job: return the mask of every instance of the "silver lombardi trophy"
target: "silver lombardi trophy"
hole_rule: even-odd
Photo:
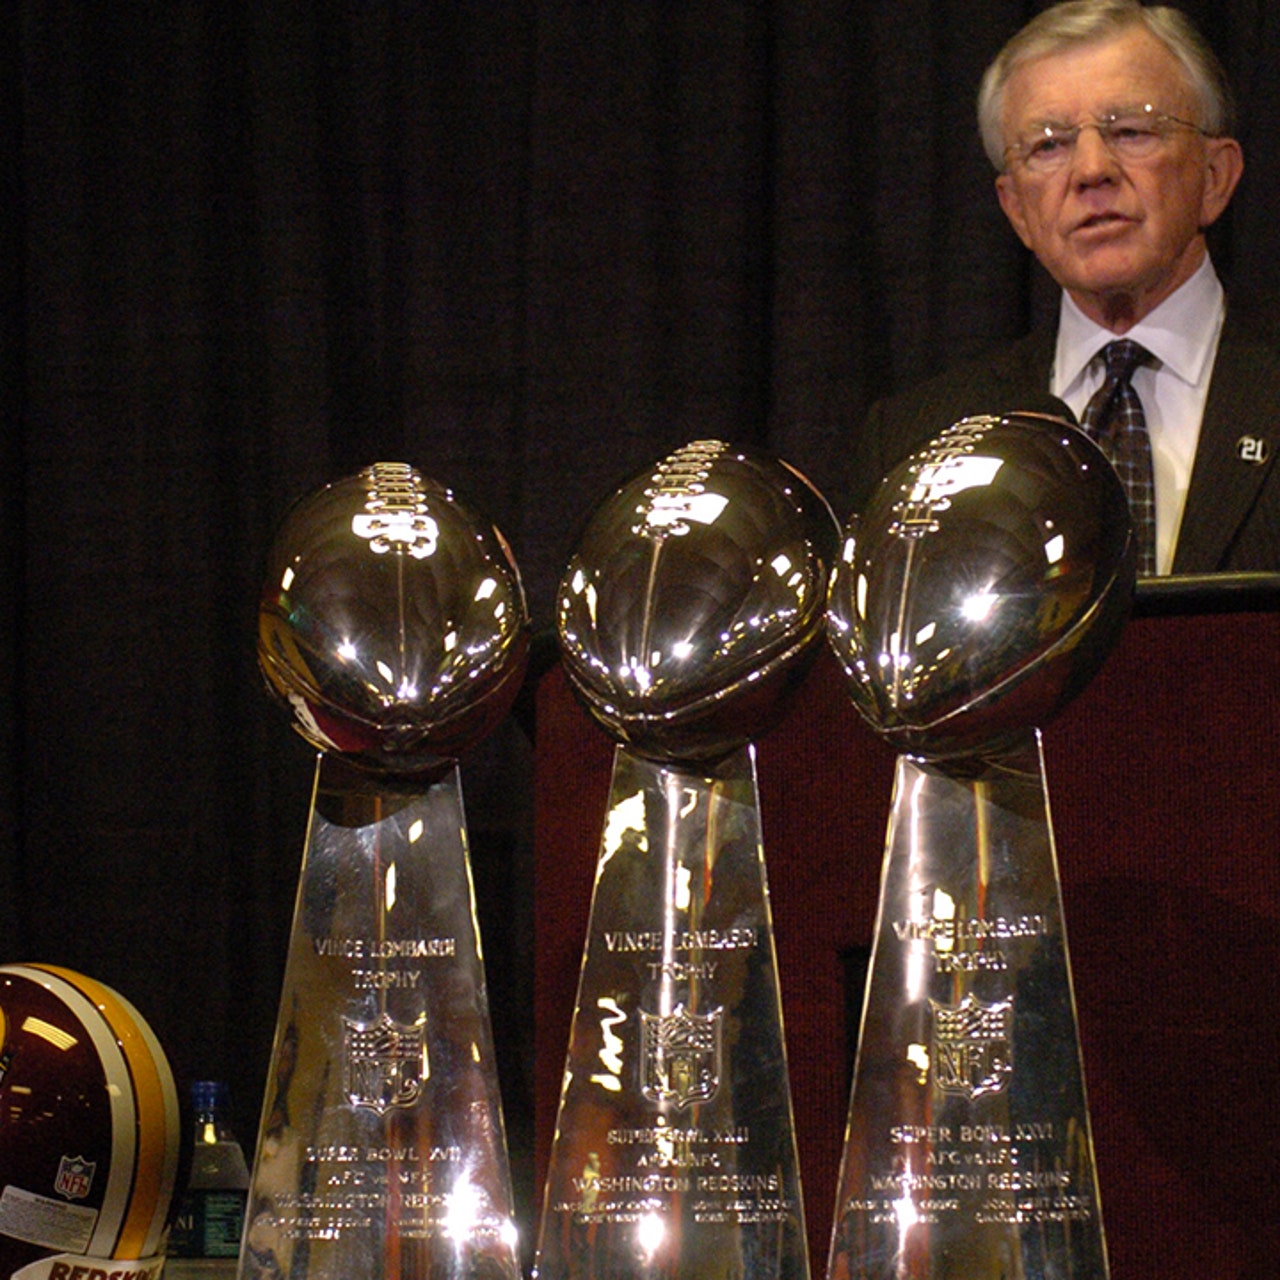
[[[304,1280],[448,1280],[519,1277],[509,1172],[467,848],[467,829],[456,757],[488,734],[505,715],[521,681],[528,645],[527,615],[516,567],[499,532],[448,491],[404,463],[377,463],[308,497],[288,515],[272,548],[259,613],[259,660],[270,687],[294,712],[294,725],[320,752],[275,1041],[250,1191],[239,1276]]]
[[[889,475],[848,535],[831,591],[830,635],[859,712],[900,750],[831,1248],[830,1280],[1104,1280],[1108,1266],[1038,729],[1088,681],[1117,638],[1131,599],[1134,570],[1133,536],[1123,489],[1104,457],[1082,433],[1055,418],[1017,414],[959,421]]]
[[[751,739],[771,723],[822,635],[826,585],[838,546],[838,528],[823,498],[787,465],[710,440],[682,447],[628,483],[597,508],[562,579],[557,626],[566,673],[588,708],[618,742],[541,1220],[536,1267],[540,1280],[665,1276],[689,1280],[808,1276],[807,1252]]]

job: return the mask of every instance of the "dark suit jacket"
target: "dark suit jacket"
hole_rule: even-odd
[[[1173,567],[1175,574],[1233,570],[1280,571],[1280,471],[1275,464],[1280,448],[1280,345],[1265,319],[1251,317],[1231,306],[1228,310],[1216,360]],[[861,510],[883,476],[897,463],[953,422],[969,414],[1006,412],[1044,406],[1057,332],[1045,329],[873,406],[852,454],[852,510]],[[1241,449],[1242,437],[1262,442],[1266,460],[1256,462],[1257,447]]]

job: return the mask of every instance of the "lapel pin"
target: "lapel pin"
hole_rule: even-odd
[[[1269,454],[1268,442],[1264,439],[1244,434],[1237,442],[1236,448],[1238,457],[1244,462],[1256,465],[1262,465],[1267,461]]]

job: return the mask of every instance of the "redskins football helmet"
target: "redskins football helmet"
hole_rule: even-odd
[[[123,997],[101,983],[65,969],[41,965],[0,965],[0,1280],[153,1280],[159,1276],[179,1165],[181,1129],[177,1091],[165,1053],[147,1023]]]

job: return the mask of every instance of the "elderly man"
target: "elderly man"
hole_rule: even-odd
[[[1014,229],[1063,290],[1057,326],[874,407],[855,449],[861,501],[890,466],[950,422],[968,413],[1023,409],[1050,393],[1066,403],[1110,456],[1131,497],[1145,574],[1280,569],[1280,480],[1273,463],[1280,440],[1280,345],[1227,303],[1206,248],[1205,231],[1227,207],[1244,167],[1241,149],[1232,136],[1230,91],[1216,58],[1177,10],[1124,0],[1068,0],[1042,13],[1009,41],[985,74],[977,103],[984,145],[997,170],[998,201]]]

